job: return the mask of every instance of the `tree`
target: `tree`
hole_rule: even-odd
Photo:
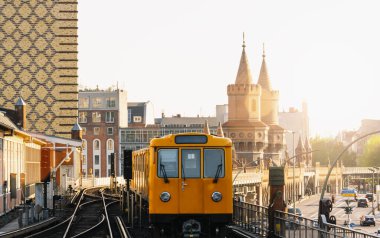
[[[379,161],[380,155],[380,135],[374,135],[369,138],[365,144],[363,150],[363,155],[358,158],[358,165],[363,167],[367,167],[380,166],[380,159]]]
[[[317,150],[317,152],[313,154],[313,160],[315,165],[315,162],[320,162],[321,165],[325,165],[326,166],[329,162],[329,158],[331,162],[332,162],[344,149],[345,148],[343,144],[332,138],[323,138],[318,136],[316,137],[311,139],[311,146],[313,150]],[[352,166],[356,166],[356,157],[355,153],[354,153],[347,151],[342,157],[343,164],[348,167]]]

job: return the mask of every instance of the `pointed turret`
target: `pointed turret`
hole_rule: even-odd
[[[272,90],[270,81],[268,73],[265,59],[266,55],[265,54],[265,49],[263,44],[263,53],[262,57],[263,57],[262,63],[259,76],[258,83],[262,88],[267,90],[270,91]]]
[[[297,147],[296,148],[296,152],[297,150],[300,151],[304,151],[305,149],[305,148],[303,144],[301,135],[300,135]]]
[[[245,36],[243,32],[243,44],[242,46],[243,48],[240,63],[238,71],[236,78],[235,84],[252,84],[252,78],[250,69],[247,56],[245,50],[246,45],[245,44]]]
[[[16,115],[17,119],[16,123],[19,128],[25,130],[27,125],[26,116],[26,104],[24,100],[23,100],[21,96],[18,99],[18,100],[15,105]]]
[[[306,136],[305,141],[304,147],[307,151],[311,151],[311,146],[309,142],[307,137]]]
[[[219,122],[217,130],[217,136],[222,137],[224,137],[224,133],[222,127],[221,122]]]
[[[83,131],[81,127],[78,122],[78,120],[74,125],[72,129],[71,130],[71,137],[72,139],[81,140],[83,139],[82,133]]]
[[[301,135],[300,135],[297,147],[296,147],[295,151],[297,164],[299,165],[304,162],[304,159],[305,155],[303,154],[305,151],[304,145],[303,144]]]
[[[306,152],[310,152],[309,153],[305,155],[306,159],[306,165],[308,166],[312,166],[312,152],[311,154],[312,149],[307,137],[305,139],[305,146],[304,144],[305,150]]]
[[[203,133],[207,134],[211,134],[210,133],[208,122],[209,121],[205,120],[205,124],[203,129]]]

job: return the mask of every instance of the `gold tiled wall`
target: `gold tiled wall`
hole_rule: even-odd
[[[77,57],[78,53],[77,18],[77,0],[0,0],[0,107],[13,109],[19,95],[23,98],[27,105],[27,131],[39,132],[62,137],[70,137],[71,128],[76,121],[78,110]]]

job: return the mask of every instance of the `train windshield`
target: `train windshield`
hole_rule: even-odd
[[[158,152],[158,177],[165,178],[178,178],[178,149],[160,149]]]
[[[182,167],[181,165],[182,171],[182,178],[200,178],[201,173],[200,162],[200,149],[182,149]]]
[[[220,149],[205,149],[204,152],[204,177],[207,178],[224,177],[225,170],[224,165],[224,150]]]

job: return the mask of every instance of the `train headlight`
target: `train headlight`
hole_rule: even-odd
[[[161,201],[164,202],[168,202],[170,200],[171,196],[169,192],[162,192],[160,196]]]
[[[218,202],[222,200],[222,194],[219,192],[213,192],[211,197],[214,202]]]

